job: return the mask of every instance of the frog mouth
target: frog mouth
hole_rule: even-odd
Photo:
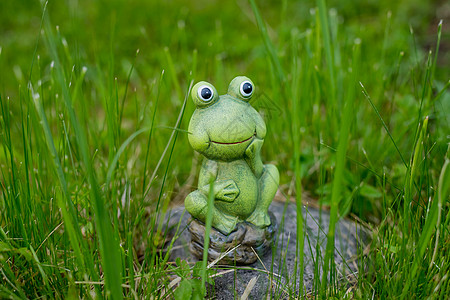
[[[244,143],[250,140],[254,137],[256,136],[256,130],[255,133],[251,136],[250,137],[243,140],[242,141],[234,142],[226,143],[228,142],[219,142],[211,140],[209,140],[213,143],[223,145],[231,145]]]

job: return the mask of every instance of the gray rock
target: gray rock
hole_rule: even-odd
[[[264,256],[271,247],[272,242],[277,230],[277,224],[275,216],[269,212],[271,220],[271,225],[263,229],[259,228],[252,224],[245,222],[238,223],[236,230],[227,235],[225,235],[219,231],[211,227],[210,238],[210,243],[208,249],[208,260],[213,261],[220,259],[217,263],[231,265],[235,264],[240,265],[247,265],[256,262],[259,256]],[[194,219],[188,221],[188,230],[191,235],[191,241],[189,245],[190,252],[199,259],[203,259],[204,245],[205,227],[203,223]]]
[[[299,283],[299,262],[295,273],[297,259],[296,255],[297,221],[297,206],[293,203],[283,203],[274,201],[269,209],[278,221],[278,231],[269,251],[264,255],[259,257],[258,261],[248,266],[235,266],[215,265],[218,274],[223,275],[215,277],[215,284],[213,288],[214,299],[232,299],[241,297],[250,281],[256,280],[248,299],[263,299],[269,295],[269,299],[274,298],[288,298],[289,294],[298,294],[302,283],[304,293],[311,293],[321,278],[321,269],[324,257],[330,216],[328,211],[313,208],[302,207],[304,222],[304,259],[303,282]],[[356,257],[361,254],[369,235],[365,229],[359,225],[346,219],[340,219],[336,225],[335,246],[335,253],[334,258],[337,272],[336,276],[341,280],[345,278],[354,277],[358,269]],[[174,261],[178,257],[193,263],[198,260],[188,251],[191,238],[187,228],[190,217],[182,206],[172,209],[168,215],[169,232],[174,234],[180,221],[179,237],[175,242],[169,257]]]

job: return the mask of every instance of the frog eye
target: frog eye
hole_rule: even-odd
[[[196,84],[193,87],[191,91],[191,96],[195,105],[199,108],[204,108],[215,103],[219,98],[217,91],[214,86],[209,83],[205,81],[201,81]]]
[[[244,76],[236,76],[230,83],[228,90],[228,95],[239,99],[246,102],[249,102],[255,90],[255,87],[253,83],[248,77]]]
[[[247,80],[247,81],[242,82],[240,85],[240,93],[243,97],[247,98],[252,96],[251,95],[253,94],[253,86],[251,82]]]
[[[200,99],[205,102],[208,102],[212,100],[214,96],[214,92],[210,87],[206,85],[203,85],[199,87],[197,91],[198,97]]]

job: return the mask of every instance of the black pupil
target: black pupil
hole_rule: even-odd
[[[252,91],[252,86],[251,84],[247,82],[248,83],[244,83],[243,88],[242,88],[245,94],[247,94],[247,95],[251,93]]]
[[[208,88],[207,89],[206,87],[201,90],[201,96],[204,100],[208,100],[210,99],[212,95],[212,91]]]

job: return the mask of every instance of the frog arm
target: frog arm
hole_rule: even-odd
[[[201,187],[208,185],[209,187],[210,182],[216,180],[218,171],[218,164],[216,161],[205,158],[204,157],[203,161],[199,175],[199,181],[198,186]],[[208,191],[207,194],[209,192],[209,188],[208,187]]]
[[[264,166],[263,165],[260,154],[262,145],[267,132],[265,123],[263,119],[260,114],[255,111],[252,115],[253,119],[255,123],[255,137],[246,150],[244,157],[247,163],[257,178],[260,178],[262,175]]]
[[[205,158],[200,172],[199,181],[199,189],[204,195],[209,195],[210,189],[210,185],[213,181],[213,189],[214,197],[216,200],[228,202],[233,202],[240,193],[239,189],[234,181],[230,179],[226,180],[216,180],[217,176],[218,165],[216,161],[210,160]]]
[[[219,201],[229,202],[233,202],[237,197],[239,195],[240,191],[236,184],[234,180],[230,179],[226,180],[222,180],[214,181],[213,190],[214,196],[215,194],[215,199]],[[206,184],[208,185],[200,186],[199,188],[202,192],[203,193],[207,195],[209,194],[210,184]]]
[[[261,153],[261,148],[263,144],[263,140],[256,137],[253,140],[250,144],[245,151],[245,157],[244,155],[245,160],[257,178],[260,178],[263,172],[263,168],[264,168],[261,158],[260,151]]]

